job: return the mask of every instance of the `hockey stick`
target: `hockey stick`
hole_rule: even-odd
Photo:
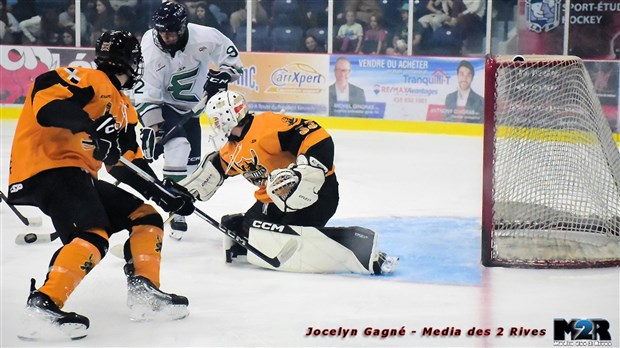
[[[19,245],[36,244],[40,244],[49,243],[57,239],[59,236],[57,232],[47,233],[22,232],[16,236],[15,243]]]
[[[197,114],[201,114],[207,104],[208,95],[205,93],[200,101],[188,112],[180,119],[178,123],[171,128],[158,142],[159,143],[164,144],[168,141],[175,130],[181,127]]]
[[[7,198],[4,193],[0,190],[0,200],[4,201],[25,226],[41,226],[42,222],[41,217],[34,217],[28,218],[22,214],[17,209],[13,204],[9,203]]]
[[[289,259],[293,254],[297,247],[297,241],[293,239],[290,239],[276,256],[272,258],[263,253],[250,244],[247,237],[238,235],[235,231],[229,229],[223,226],[211,217],[195,207],[193,214],[194,213],[225,234],[246,249],[270,265],[276,268]],[[123,157],[119,160],[126,166],[142,178],[151,183],[165,194],[171,197],[176,197],[166,189],[161,182],[150,175]]]

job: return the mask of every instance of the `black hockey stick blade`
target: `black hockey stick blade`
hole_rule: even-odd
[[[58,232],[48,233],[41,233],[25,232],[17,235],[15,241],[15,243],[19,245],[38,244],[43,244],[52,242],[58,238]]]
[[[194,213],[207,222],[234,240],[240,245],[248,250],[267,263],[276,268],[291,257],[297,247],[297,242],[293,240],[287,243],[283,249],[273,258],[266,255],[251,245],[246,236],[239,236],[236,232],[222,226],[215,220],[211,217],[195,207],[193,214]],[[155,187],[171,197],[175,197],[172,193],[167,190],[160,181],[148,174],[125,158],[121,156],[120,162],[136,173],[139,176],[145,180],[155,185]]]
[[[21,213],[14,205],[8,202],[8,199],[2,191],[0,191],[0,200],[4,201],[13,212],[20,220],[24,225],[29,226],[41,226],[42,222],[40,217],[36,217],[28,218]]]

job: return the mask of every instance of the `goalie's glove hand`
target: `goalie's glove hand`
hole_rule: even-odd
[[[92,140],[95,147],[93,152],[93,156],[96,160],[104,162],[107,165],[115,165],[120,159],[121,151],[118,139],[119,133],[116,127],[116,121],[112,115],[106,112],[106,113],[98,118],[85,130]]]
[[[300,155],[297,160],[297,163],[291,165],[285,169],[276,169],[269,174],[266,187],[267,193],[277,207],[284,212],[293,212],[310,206],[316,202],[319,198],[318,193],[325,181],[325,176],[327,169],[324,165],[312,157],[309,160],[305,155]]]
[[[163,152],[163,146],[160,142],[164,134],[163,128],[159,127],[157,131],[150,127],[143,127],[140,131],[141,146],[145,159],[150,163],[158,159]]]
[[[173,197],[158,189],[153,190],[150,198],[165,211],[167,212],[185,216],[192,214],[195,208],[194,205],[194,197],[182,186],[170,179],[164,179],[163,185],[167,192],[171,193]]]
[[[231,75],[227,72],[210,69],[207,75],[207,79],[203,87],[204,91],[208,94],[207,95],[209,99],[220,91],[228,89],[228,85],[231,81]]]

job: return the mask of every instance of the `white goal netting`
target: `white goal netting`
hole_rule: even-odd
[[[513,62],[513,57],[487,57],[487,84],[486,103],[492,103],[492,115],[485,115],[485,134],[485,152],[490,151],[493,155],[485,155],[485,191],[483,219],[483,248],[483,261],[484,265],[548,267],[583,267],[620,265],[620,155],[607,120],[604,115],[588,74],[580,58],[565,56],[525,56],[524,61]]]

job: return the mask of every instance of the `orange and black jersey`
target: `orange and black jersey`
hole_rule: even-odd
[[[89,136],[85,131],[95,120],[103,115],[107,105],[111,104],[110,113],[115,117],[119,134],[119,145],[124,156],[130,160],[143,157],[136,140],[135,128],[138,121],[137,114],[129,99],[120,89],[120,82],[114,77],[110,78],[104,72],[95,69],[78,67],[62,67],[39,75],[30,88],[17,125],[12,147],[9,178],[10,192],[18,189],[20,185],[12,186],[23,182],[41,172],[49,169],[65,167],[78,167],[88,171],[95,179],[102,165],[101,161],[94,159],[93,154],[94,146]]]
[[[334,174],[334,143],[328,132],[313,121],[271,112],[267,112],[255,115],[248,115],[248,122],[244,127],[240,137],[231,136],[226,144],[220,149],[219,154],[214,160],[215,165],[226,177],[240,174],[259,188],[254,194],[256,199],[262,202],[272,202],[266,192],[266,181],[269,173],[276,169],[285,168],[290,164],[295,163],[297,156],[303,154],[314,157],[329,169],[327,176]]]

